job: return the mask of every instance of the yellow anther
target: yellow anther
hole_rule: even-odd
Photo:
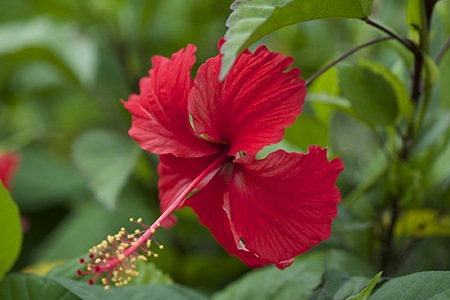
[[[156,231],[154,228],[151,228],[150,231],[153,235]]]
[[[158,254],[157,253],[153,253],[153,255],[156,259],[158,256]]]
[[[129,220],[130,222],[134,222],[134,218],[131,217]]]
[[[143,219],[142,218],[138,218],[137,223],[142,223]]]
[[[139,254],[138,259],[142,261],[147,261],[147,258],[145,256],[141,255],[140,256]]]
[[[162,245],[159,245],[159,249],[162,249],[160,250],[164,249],[164,245],[160,244]]]
[[[114,241],[114,237],[110,235],[108,235],[107,239],[110,244]]]
[[[104,288],[104,290],[109,290],[110,289],[110,285],[105,285]]]

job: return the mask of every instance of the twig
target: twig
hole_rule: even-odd
[[[382,37],[374,39],[355,47],[350,49],[325,66],[319,70],[309,78],[305,81],[306,86],[307,86],[313,82],[318,77],[324,73],[329,69],[334,66],[338,63],[359,50],[371,45],[374,44],[391,39],[393,37],[389,36],[387,37]]]
[[[377,22],[367,17],[363,19],[366,23],[386,33],[390,36],[398,41],[410,50],[410,51],[414,53],[419,51],[418,47],[410,40],[400,35],[392,30]]]
[[[435,61],[437,65],[439,65],[441,61],[447,52],[450,47],[450,36],[445,43],[442,48],[441,48],[436,56]]]

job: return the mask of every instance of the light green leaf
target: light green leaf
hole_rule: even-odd
[[[83,176],[85,177],[89,186],[95,194],[98,200],[111,210],[115,209],[117,198],[133,169],[139,154],[139,148],[132,140],[109,131],[101,130],[95,130],[86,133],[76,140],[73,149],[73,160]]]
[[[159,284],[172,284],[174,283],[171,277],[167,274],[163,272],[155,266],[155,264],[151,262],[145,262],[138,260],[136,264],[136,269],[140,275],[133,279],[130,283],[130,285],[138,285]]]
[[[377,273],[374,277],[363,290],[359,293],[349,297],[345,299],[347,300],[366,300],[368,299],[381,276],[382,274],[382,272]]]
[[[363,18],[369,15],[371,11],[372,0],[279,0],[275,1],[269,0],[238,0],[233,3],[232,8],[234,10],[231,14],[227,22],[228,30],[225,35],[226,42],[221,49],[223,56],[220,78],[223,79],[231,68],[239,52],[246,48],[254,42],[264,36],[280,28],[297,23],[318,19],[344,17],[347,18]]]
[[[285,132],[285,139],[291,143],[298,146],[302,149],[307,149],[309,145],[315,144],[326,148],[329,144],[329,133],[328,129],[326,125],[316,118],[306,114],[303,114],[297,118],[293,125],[287,128]]]
[[[450,272],[438,271],[430,271],[428,272],[423,272],[415,273],[400,277],[391,279],[380,287],[376,289],[370,299],[373,300],[384,300],[389,299],[404,300],[408,300],[412,299],[417,300],[434,299],[432,300],[449,299],[450,297]]]
[[[388,81],[381,75],[362,65],[347,66],[347,65],[338,67],[339,81],[341,89],[344,95],[351,103],[354,109],[362,119],[365,122],[371,125],[390,125],[395,121],[398,111],[397,97],[394,89]]]
[[[64,68],[68,71],[77,79],[80,84],[85,85],[92,84],[95,79],[97,68],[98,55],[97,54],[97,47],[94,41],[82,33],[77,27],[72,24],[66,23],[58,23],[48,18],[37,18],[25,22],[21,21],[16,23],[6,23],[0,27],[0,40],[6,41],[0,44],[0,56],[9,54],[33,48],[39,48],[49,50],[62,64]]]
[[[12,274],[5,279],[4,281],[0,283],[0,299],[5,300],[43,300],[41,299],[50,300],[78,300],[80,298],[57,283],[45,277],[33,275],[17,274]]]
[[[421,0],[408,0],[408,2],[406,12],[406,18],[408,25],[409,26],[411,30],[421,30],[423,26],[420,10],[421,3],[420,5]]]
[[[22,229],[21,227],[19,210],[0,180],[0,226],[2,233],[0,236],[0,280],[4,277],[5,273],[11,268],[19,254],[22,242]]]
[[[428,55],[424,54],[424,77],[426,82],[430,85],[434,85],[437,81],[439,77],[440,72],[439,68],[433,59]]]
[[[323,270],[323,263],[324,255],[321,253],[311,253],[303,256],[298,259],[288,268],[284,270],[280,270],[273,266],[262,268],[251,272],[245,275],[240,279],[232,283],[223,290],[213,296],[214,300],[219,300],[232,299],[236,300],[243,299],[306,299],[320,283]]]

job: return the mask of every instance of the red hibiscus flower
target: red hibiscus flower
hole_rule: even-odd
[[[298,67],[285,71],[293,62],[292,58],[270,51],[264,46],[257,48],[255,52],[245,51],[239,56],[229,74],[223,82],[218,81],[221,62],[221,55],[208,60],[199,69],[195,79],[191,79],[191,69],[195,61],[195,46],[189,45],[173,55],[171,59],[158,56],[152,58],[153,68],[146,77],[140,81],[140,95],[131,95],[124,105],[132,114],[132,126],[129,133],[143,149],[159,155],[159,186],[162,215],[147,231],[136,236],[129,236],[123,231],[117,239],[109,238],[110,245],[99,246],[102,252],[117,250],[116,240],[120,242],[124,249],[117,255],[122,258],[115,261],[98,255],[99,249],[93,249],[91,260],[101,262],[87,265],[97,274],[113,267],[140,248],[152,254],[148,247],[141,247],[152,236],[159,224],[170,221],[170,214],[180,207],[189,206],[196,212],[202,224],[209,228],[216,239],[229,253],[236,256],[252,268],[272,263],[281,269],[290,265],[294,258],[330,236],[332,219],[336,216],[340,194],[335,184],[338,175],[344,169],[341,159],[327,160],[326,149],[311,145],[306,154],[290,153],[279,150],[260,160],[254,156],[265,146],[279,142],[283,138],[284,128],[292,124],[301,111],[306,91]]]
[[[1,154],[0,152],[0,179],[5,187],[5,188],[10,189],[10,186],[12,178],[17,167],[19,163],[19,156],[13,153],[5,153]]]

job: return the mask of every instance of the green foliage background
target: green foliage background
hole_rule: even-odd
[[[22,252],[11,272],[25,270],[42,275],[55,266],[66,261],[67,274],[77,269],[72,260],[85,255],[90,247],[128,224],[129,217],[141,217],[150,224],[158,215],[156,156],[141,151],[127,134],[131,118],[119,101],[138,91],[139,80],[151,69],[150,56],[157,55],[169,56],[190,42],[198,47],[196,68],[207,59],[218,54],[217,42],[226,32],[225,24],[230,14],[231,1],[213,0],[168,0],[162,1],[128,0],[65,1],[61,0],[18,0],[0,2],[0,150],[18,152],[22,158],[11,193],[23,216],[31,224],[23,236]],[[315,299],[343,299],[360,292],[380,270],[391,277],[424,271],[450,271],[450,100],[450,54],[444,56],[438,67],[429,62],[423,76],[433,87],[427,112],[413,140],[407,160],[395,159],[401,142],[398,133],[414,115],[409,97],[412,56],[397,41],[389,40],[361,50],[322,75],[309,86],[304,112],[287,132],[284,141],[275,147],[298,151],[304,151],[310,143],[328,147],[331,155],[340,155],[346,166],[338,182],[343,198],[333,229],[333,236],[283,272],[273,268],[251,271],[219,246],[190,210],[184,209],[178,212],[179,224],[170,230],[157,232],[158,241],[167,245],[152,262],[175,282],[219,299],[262,293],[262,297],[284,299],[311,297]],[[359,19],[353,19],[325,19],[296,24],[271,33],[263,27],[247,45],[261,37],[251,48],[264,42],[270,49],[293,57],[307,79],[329,62],[347,50],[382,34]],[[371,17],[413,40],[417,40],[417,32],[407,24],[416,17],[405,13],[408,1],[373,1]],[[57,286],[67,299],[96,299],[83,295],[77,282],[65,281],[60,272],[43,277],[10,275],[0,286],[0,296],[20,280],[38,286]],[[430,60],[435,57],[443,42],[450,35],[449,0],[440,0],[436,5],[430,31]],[[383,252],[384,232],[392,220],[391,205],[394,196],[398,200],[401,210],[394,232],[392,253]],[[154,290],[164,297],[191,296],[180,287],[169,290]],[[230,30],[229,58],[247,42],[233,44],[233,26]],[[447,272],[430,272],[423,275],[427,280],[440,281]],[[374,299],[382,299],[389,291],[374,291]],[[414,281],[412,277],[401,277],[398,284]],[[448,296],[450,286],[438,291]],[[103,290],[92,291],[101,299]],[[261,288],[261,282],[267,282],[267,291]],[[308,20],[305,16],[291,23]],[[172,280],[156,281],[168,285]]]

